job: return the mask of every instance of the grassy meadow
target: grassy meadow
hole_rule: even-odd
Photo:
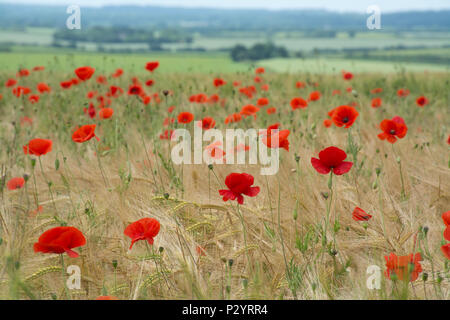
[[[415,66],[410,69],[397,69],[394,63],[386,67],[357,60],[343,64],[332,60],[307,67],[299,60],[259,62],[267,71],[258,75],[261,81],[256,83],[252,64],[231,62],[225,55],[105,55],[98,53],[13,53],[0,53],[0,156],[2,184],[0,206],[0,299],[92,299],[106,295],[124,299],[450,299],[449,261],[442,252],[444,224],[440,215],[450,209],[449,98],[450,86],[448,69]],[[160,138],[164,131],[182,127],[192,130],[194,123],[178,124],[177,114],[190,111],[196,120],[213,117],[217,128],[266,128],[276,122],[289,131],[289,151],[280,148],[280,171],[274,176],[260,176],[259,165],[174,165],[169,154],[174,142]],[[57,226],[74,226],[85,235],[86,245],[75,249],[80,255],[76,259],[66,255],[35,253],[32,246],[44,231]],[[346,150],[353,167],[347,174],[333,178],[317,173],[310,160],[329,145]],[[260,192],[256,197],[246,197],[243,206],[234,201],[223,202],[218,190],[224,189],[225,178],[232,172],[245,172],[253,175]],[[401,256],[421,252],[421,272],[415,281],[392,280],[384,276],[387,256],[391,253]],[[128,224],[145,217],[156,218],[162,226],[151,247],[144,241],[137,242],[130,251],[130,239],[123,233]],[[351,128],[323,126],[329,111],[341,105],[353,105],[360,114]],[[380,121],[401,116],[409,129],[406,136],[393,144],[379,139]],[[262,97],[267,97],[269,104],[260,108],[255,117],[243,117],[241,121],[225,124],[225,118]],[[52,151],[40,157],[23,154],[23,147],[33,138],[52,139]],[[92,102],[100,111],[98,96],[109,98],[114,114],[110,119],[91,118],[83,111]],[[87,64],[97,70],[91,79],[63,90],[59,82],[76,77],[74,69]],[[95,139],[79,144],[71,140],[77,126],[96,123]],[[65,268],[77,265],[81,271],[81,289],[67,289]],[[41,97],[33,104],[27,94],[16,97],[5,83],[11,78]],[[126,93],[135,75],[147,94],[153,97],[149,104]],[[372,265],[380,266],[380,289],[367,288],[367,268]],[[320,91],[321,98],[293,111],[290,104],[293,97],[308,98],[312,91]],[[191,103],[189,97],[197,93],[218,94],[221,102]],[[21,189],[6,189],[7,180],[26,175],[27,181]],[[356,206],[373,216],[366,222],[352,220],[352,212]],[[46,68],[24,77],[16,77],[17,70],[42,65]],[[111,85],[121,87],[125,93],[115,98],[106,96]],[[239,87],[255,85],[256,92],[251,98],[239,92]],[[144,69],[146,61],[160,61],[160,67],[151,73]],[[36,87],[41,82],[48,84],[52,92],[39,94]],[[425,107],[418,107],[415,99],[424,94],[430,101]],[[353,80],[343,81],[341,69],[353,72]],[[124,74],[116,79],[110,75],[116,68],[123,68]],[[222,78],[227,83],[220,87],[213,86],[213,78]],[[383,99],[379,108],[370,107],[374,97]],[[411,90],[407,97],[398,97],[397,89]],[[97,83],[96,77],[104,74],[108,83]],[[272,115],[265,112],[270,106],[277,109]],[[152,87],[143,85],[149,79],[155,80]],[[305,82],[305,88],[296,88],[297,81]],[[86,94],[92,91],[98,94],[90,100]],[[383,88],[381,93],[371,93],[374,88]]]

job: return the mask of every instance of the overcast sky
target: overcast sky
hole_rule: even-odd
[[[167,6],[190,7],[234,8],[286,9],[295,9],[312,8],[325,9],[337,11],[352,11],[365,12],[367,7],[374,4],[379,6],[381,10],[387,12],[413,10],[430,10],[450,9],[450,0],[368,0],[269,0],[0,0],[0,3],[50,4],[55,5],[62,5],[77,4],[81,6],[125,5],[152,5]]]

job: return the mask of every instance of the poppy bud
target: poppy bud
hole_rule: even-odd
[[[164,96],[166,96],[170,93],[169,92],[168,90],[164,90],[163,92]]]
[[[426,227],[422,227],[424,228],[422,229],[425,236],[426,236],[429,230],[429,227],[425,226]]]
[[[408,273],[412,273],[413,272],[415,268],[415,264],[413,263],[408,263]]]
[[[300,156],[296,155],[295,156],[295,161],[298,163],[300,160]]]
[[[425,271],[422,275],[422,279],[425,283],[428,279],[428,273],[425,273]]]
[[[332,256],[336,256],[338,253],[338,251],[334,249],[331,249],[329,252],[330,255]]]
[[[390,277],[392,281],[397,281],[398,279],[398,277],[393,271]]]
[[[372,185],[372,189],[377,189],[378,185],[377,181],[374,181]]]
[[[222,257],[221,259],[223,263],[226,263],[227,262],[226,258]]]
[[[228,295],[231,291],[231,288],[228,284],[226,287],[227,294],[228,292]]]
[[[31,166],[34,168],[36,165],[36,159],[32,158],[31,161]]]
[[[23,177],[26,183],[29,179],[31,177],[27,174],[23,174]]]
[[[329,196],[328,192],[321,192],[322,197],[326,200],[327,200]]]
[[[358,96],[358,92],[356,90],[352,90],[352,94],[356,99]]]
[[[233,259],[229,259],[228,262],[229,267],[232,267],[234,262],[234,260]]]
[[[159,249],[158,249],[160,253],[163,253],[164,249],[164,247],[159,247]]]
[[[439,274],[438,273],[437,279],[437,283],[440,284],[443,280],[442,276]]]
[[[298,216],[298,212],[297,208],[294,209],[293,218],[295,220],[297,220]]]
[[[58,170],[60,166],[60,162],[59,159],[56,159],[55,162],[55,169]]]
[[[164,195],[163,195],[166,200],[170,199],[169,198],[169,193],[164,193]]]
[[[211,164],[209,164],[208,167],[210,170],[213,170],[213,165]]]
[[[397,163],[400,163],[401,161],[400,157],[397,157],[396,160]]]
[[[118,261],[114,259],[113,261],[112,259],[112,264],[114,269],[116,269],[118,264]]]
[[[365,230],[367,230],[368,226],[368,223],[366,222],[365,221],[362,225]]]

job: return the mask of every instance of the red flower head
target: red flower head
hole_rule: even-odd
[[[38,102],[40,98],[40,96],[38,95],[30,95],[28,98],[29,101],[33,104]]]
[[[41,139],[37,138],[38,139],[33,139],[29,141],[28,145],[23,146],[24,155],[25,154],[30,154],[38,156],[44,155],[51,151],[52,149],[52,140]]]
[[[368,214],[362,209],[358,207],[356,207],[353,212],[352,215],[353,220],[358,221],[367,221],[371,219],[372,217],[372,216]]]
[[[397,92],[397,96],[401,97],[405,97],[409,95],[410,93],[411,92],[407,89],[399,89]]]
[[[445,225],[448,226],[450,225],[450,211],[446,211],[448,212],[444,212],[442,215],[442,218]]]
[[[372,108],[377,108],[381,106],[382,104],[382,99],[378,97],[372,99],[372,103],[371,104]]]
[[[446,243],[448,244],[441,246],[441,250],[444,255],[447,259],[450,259],[450,243]]]
[[[358,111],[353,107],[345,105],[343,105],[336,108],[329,112],[331,119],[336,126],[340,127],[345,126],[345,128],[348,128],[352,126],[356,119],[359,115]]]
[[[45,70],[45,67],[43,66],[36,66],[31,70],[36,71],[41,71]]]
[[[128,91],[128,95],[135,95],[142,96],[144,93],[143,89],[142,89],[141,85],[137,84],[134,84],[130,86]]]
[[[243,195],[254,197],[260,192],[260,188],[258,186],[252,187],[255,178],[251,175],[246,173],[232,173],[225,178],[225,183],[228,189],[219,190],[219,194],[223,197],[223,201],[233,200],[237,199],[239,204],[243,204],[244,200]]]
[[[267,147],[272,148],[282,148],[288,151],[289,151],[289,144],[288,137],[290,133],[290,130],[284,129],[286,130],[278,130],[279,126],[279,124],[278,123],[268,127],[267,131],[262,135],[262,141]],[[279,131],[274,131],[277,130]]]
[[[100,119],[107,119],[111,118],[114,112],[115,111],[111,108],[102,108],[99,112],[98,114]]]
[[[123,73],[123,69],[118,68],[118,70],[117,68],[114,74],[112,74],[112,77],[116,78],[120,77]]]
[[[149,80],[148,80],[145,82],[146,86],[150,86],[149,87],[153,86],[154,82],[155,81],[151,79]]]
[[[159,232],[160,228],[160,224],[157,219],[151,218],[143,218],[134,222],[127,226],[124,232],[125,235],[131,238],[132,242],[129,248],[131,250],[135,242],[142,240],[146,240],[152,246],[154,242],[154,238]]]
[[[444,234],[443,235],[445,240],[450,241],[450,224],[449,227],[448,225],[444,231]]]
[[[60,86],[64,89],[67,89],[71,87],[72,85],[72,81],[70,80],[66,81],[64,81],[60,82]]]
[[[72,136],[72,140],[77,143],[82,143],[88,141],[94,137],[99,141],[98,137],[95,136],[95,132],[96,124],[92,124],[90,125],[85,125],[79,128],[74,132]]]
[[[308,102],[302,98],[300,97],[296,97],[292,99],[290,103],[293,111],[299,108],[306,108],[308,106]]]
[[[263,106],[268,105],[269,103],[269,99],[264,97],[263,98],[259,98],[257,101],[257,105],[262,107]]]
[[[7,87],[11,87],[16,85],[17,84],[17,80],[12,78],[8,79],[5,83],[6,88]]]
[[[253,105],[246,105],[244,106],[243,106],[240,112],[241,115],[248,116],[252,116],[256,117],[256,113],[260,110],[259,108]]]
[[[323,125],[327,128],[331,127],[332,123],[332,122],[330,119],[326,119],[323,121]]]
[[[419,107],[423,107],[429,103],[429,101],[425,96],[421,96],[416,99],[416,103]]]
[[[13,88],[12,92],[16,97],[20,97],[22,95],[27,95],[31,92],[30,88],[21,86],[16,86],[18,87]]]
[[[153,62],[148,62],[146,65],[145,69],[151,72],[152,72],[159,67],[159,62],[155,61]]]
[[[45,92],[51,93],[49,92],[51,92],[51,88],[45,83],[38,83],[37,88],[37,89],[41,94]]]
[[[219,87],[225,85],[226,83],[223,79],[219,78],[215,78],[217,79],[214,79],[213,83],[215,87]]]
[[[11,179],[7,182],[7,186],[8,190],[13,190],[22,188],[24,186],[25,182],[24,178],[20,177],[16,177]]]
[[[30,73],[28,69],[22,69],[18,71],[17,76],[18,77],[25,77],[29,76]]]
[[[296,83],[296,88],[301,89],[299,88],[304,88],[306,86],[304,82],[299,81],[297,82]]]
[[[378,135],[379,139],[384,140],[386,140],[391,143],[395,143],[397,140],[397,138],[401,139],[401,138],[405,137],[406,134],[408,129],[404,121],[401,117],[395,117],[391,120],[387,119],[383,120],[380,124],[380,127],[383,132],[379,134]]]
[[[344,161],[348,155],[344,151],[336,147],[332,146],[322,150],[319,154],[319,159],[311,157],[311,163],[317,172],[321,174],[328,174],[332,169],[334,174],[341,175],[347,173],[352,167],[353,163],[351,162]]]
[[[420,253],[405,255],[407,256],[398,256],[393,253],[392,252],[389,256],[385,256],[386,264],[385,276],[390,279],[392,279],[392,275],[396,275],[399,280],[406,281],[409,279],[411,282],[416,280],[421,272],[422,272],[422,268],[420,262],[422,259]],[[410,273],[410,263],[413,267],[413,269]]]
[[[276,108],[274,107],[270,107],[272,108],[269,108],[266,110],[267,114],[270,114],[268,115],[276,113]]]
[[[100,84],[107,84],[107,82],[108,82],[106,77],[102,75],[101,75],[96,78],[96,82]]]
[[[194,118],[193,114],[189,112],[181,112],[178,116],[177,118],[179,123],[181,123],[186,124],[192,122]]]
[[[76,69],[75,68],[75,73],[80,80],[83,81],[89,80],[91,78],[95,71],[95,69],[89,66],[83,66],[85,67],[80,67]]]
[[[46,231],[39,237],[38,241],[34,245],[34,252],[50,253],[54,253],[58,254],[67,253],[70,257],[75,258],[80,255],[71,249],[82,246],[86,244],[86,240],[81,231],[74,227],[62,226],[64,227],[57,227],[50,229]]]
[[[321,95],[319,91],[313,91],[315,92],[311,92],[309,98],[310,101],[316,101],[320,99]]]
[[[202,121],[201,126],[203,130],[208,130],[214,128],[216,122],[215,121],[212,117],[206,117],[202,119]]]
[[[343,79],[346,80],[351,80],[353,78],[353,74],[350,72],[342,71]]]
[[[372,95],[373,94],[377,94],[383,92],[383,89],[381,88],[375,88],[371,90]]]
[[[258,67],[257,69],[256,67],[255,73],[257,74],[261,74],[265,73],[265,69],[262,67]]]

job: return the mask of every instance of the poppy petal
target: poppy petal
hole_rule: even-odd
[[[352,168],[353,164],[352,162],[345,161],[343,162],[333,169],[334,174],[339,175],[345,174],[346,173]]]
[[[322,164],[322,163],[319,159],[315,158],[311,158],[311,163],[314,168],[318,173],[323,174],[327,174],[329,173],[331,169],[328,167]]]

